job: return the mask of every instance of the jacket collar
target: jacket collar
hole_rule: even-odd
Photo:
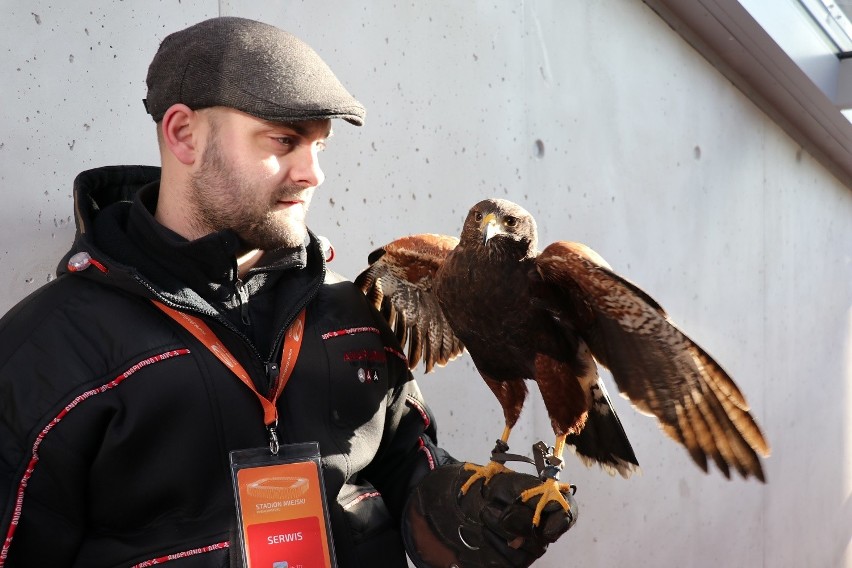
[[[154,182],[139,190],[129,209],[126,228],[127,235],[137,246],[147,252],[151,262],[139,269],[143,272],[154,272],[151,277],[164,274],[170,274],[206,298],[221,299],[223,293],[233,294],[232,288],[237,279],[237,269],[236,256],[240,248],[240,239],[233,231],[224,230],[190,241],[157,222],[154,217],[159,189],[159,182]],[[260,273],[277,274],[286,269],[300,269],[306,266],[307,259],[306,246],[286,248],[265,252],[259,263],[249,271],[245,278],[247,280]],[[227,293],[220,290],[222,285],[227,285]]]
[[[153,216],[158,198],[160,169],[148,166],[112,166],[83,172],[75,179],[74,190],[77,235],[74,245],[58,266],[58,273],[65,273],[68,259],[77,252],[86,251],[108,268],[108,283],[126,288],[136,293],[147,293],[139,288],[140,280],[148,293],[208,311],[202,306],[232,295],[237,274],[236,255],[240,245],[238,236],[231,231],[225,230],[190,241],[161,225]],[[250,270],[246,280],[256,276],[253,287],[270,282],[284,270],[306,268],[309,256],[323,263],[316,237],[309,233],[304,246],[265,252],[261,262]],[[95,271],[86,271],[86,276],[102,280],[105,276]],[[324,266],[317,266],[309,271],[322,277]],[[307,247],[316,252],[308,254]]]

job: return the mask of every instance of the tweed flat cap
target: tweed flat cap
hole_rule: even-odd
[[[268,24],[237,17],[220,17],[210,19],[169,35],[163,41],[148,70],[146,108],[156,122],[161,120],[166,110],[173,104],[182,103],[193,109],[220,106],[230,107],[266,120],[285,122],[305,120],[340,118],[359,126],[363,124],[366,110],[342,85],[330,69],[313,49],[295,36]]]

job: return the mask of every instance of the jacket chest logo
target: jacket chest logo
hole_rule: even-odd
[[[376,350],[363,349],[361,350],[349,351],[344,353],[344,361],[355,369],[358,381],[364,384],[370,384],[379,382],[379,368],[386,364],[386,355],[384,351]]]

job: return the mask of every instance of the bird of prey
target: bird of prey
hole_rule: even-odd
[[[470,208],[459,238],[425,233],[400,238],[371,253],[368,267],[355,282],[387,319],[407,353],[410,369],[423,359],[427,373],[468,351],[477,369],[504,409],[505,426],[494,452],[508,449],[508,438],[519,417],[527,392],[525,380],[536,381],[556,436],[549,467],[540,486],[523,493],[524,502],[540,494],[533,522],[537,525],[546,502],[556,501],[569,510],[563,495],[570,485],[557,481],[564,448],[568,444],[587,465],[598,463],[607,471],[627,477],[639,465],[597,370],[596,362],[608,367],[620,392],[641,412],[656,417],[663,431],[686,448],[696,464],[707,473],[709,457],[728,479],[732,470],[765,481],[759,455],[769,456],[769,447],[740,390],[718,363],[672,323],[663,308],[645,292],[618,274],[593,250],[577,242],[556,241],[538,252],[536,222],[521,206],[503,199],[487,199]],[[493,459],[485,466],[467,465],[474,473],[463,488],[465,492],[480,478],[486,482],[506,467]]]

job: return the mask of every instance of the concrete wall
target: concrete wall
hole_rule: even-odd
[[[338,255],[332,267],[353,278],[364,265],[370,249],[411,231],[457,233],[468,207],[488,195],[518,200],[538,218],[542,244],[558,239],[584,241],[665,306],[675,320],[723,364],[746,394],[773,447],[765,485],[700,473],[684,452],[620,398],[616,402],[645,473],[626,481],[584,467],[570,456],[563,478],[579,485],[580,523],[547,554],[540,566],[852,567],[852,351],[852,265],[852,189],[842,186],[639,0],[360,2],[163,0],[156,2],[3,0],[0,12],[0,260],[0,312],[51,278],[53,267],[72,238],[71,181],[79,170],[112,163],[157,163],[154,129],[141,104],[147,65],[163,36],[185,25],[216,14],[255,17],[288,29],[312,44],[368,109],[367,123],[361,130],[341,123],[323,159],[327,179],[312,209],[312,228],[332,239]],[[503,425],[497,404],[465,357],[419,380],[439,419],[441,442],[458,457],[483,462]],[[536,439],[553,440],[536,393],[512,438],[513,450],[526,452]]]

